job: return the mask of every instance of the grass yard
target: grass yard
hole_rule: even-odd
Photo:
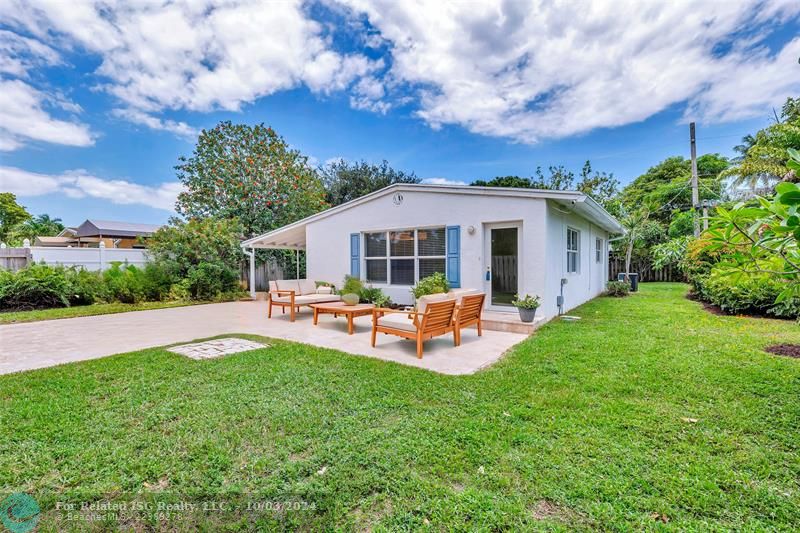
[[[136,311],[169,308],[208,303],[199,301],[163,301],[161,302],[142,302],[134,304],[128,304],[116,302],[81,306],[23,311],[6,311],[0,312],[0,324],[7,324],[87,316],[91,316]]]
[[[0,489],[34,494],[43,508],[41,531],[84,527],[52,509],[56,501],[98,498],[206,502],[207,509],[159,523],[159,516],[105,517],[102,526],[246,529],[475,530],[530,529],[553,530],[798,530],[800,518],[800,360],[765,354],[761,348],[772,343],[800,342],[800,326],[789,321],[714,316],[683,297],[687,287],[679,284],[645,284],[641,292],[626,299],[599,298],[571,312],[583,320],[548,324],[493,367],[472,376],[454,377],[300,344],[271,340],[269,348],[198,362],[158,349],[0,377]],[[247,511],[247,502],[291,502],[279,510]],[[222,500],[229,506],[218,512],[207,502]]]

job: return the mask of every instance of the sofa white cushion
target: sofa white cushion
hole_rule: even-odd
[[[294,301],[296,305],[306,305],[314,303],[318,303],[340,301],[340,297],[337,295],[328,295],[312,294],[310,295],[296,295]],[[272,297],[272,301],[278,303],[291,303],[291,300],[289,296]]]
[[[300,293],[304,295],[315,294],[316,292],[316,285],[315,281],[306,279],[302,279],[297,281],[300,289]]]
[[[277,280],[276,282],[278,290],[285,291],[283,290],[290,291],[294,291],[296,296],[301,294],[299,285],[297,280]]]
[[[404,313],[390,313],[378,319],[378,325],[412,332],[416,332],[417,329],[412,319],[409,318],[408,314]]]
[[[438,302],[440,301],[454,299],[454,297],[449,294],[445,293],[441,293],[437,294],[434,294],[422,296],[417,299],[417,311],[420,313],[424,313],[429,303]]]
[[[482,294],[482,291],[476,289],[466,288],[457,288],[455,289],[451,289],[447,294],[450,296],[455,298],[457,305],[460,305],[463,297],[475,295]]]
[[[269,291],[276,291],[278,290],[277,283],[276,281],[269,281]]]
[[[333,294],[333,288],[329,286],[321,286],[317,287],[316,292],[318,294],[327,294],[325,295]]]

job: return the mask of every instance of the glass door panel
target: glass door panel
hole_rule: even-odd
[[[518,228],[499,228],[491,230],[491,305],[511,305],[512,300],[518,291]]]

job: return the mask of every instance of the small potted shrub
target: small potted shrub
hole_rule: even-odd
[[[606,295],[614,297],[623,297],[628,296],[631,286],[628,282],[624,281],[608,281],[606,288]]]
[[[360,279],[352,276],[345,276],[342,288],[339,293],[345,305],[355,305],[359,303],[360,299],[360,294],[364,287]]]
[[[541,298],[537,296],[526,295],[522,298],[517,294],[511,303],[518,309],[521,321],[527,323],[532,323],[535,317],[536,311],[541,304],[540,302]]]

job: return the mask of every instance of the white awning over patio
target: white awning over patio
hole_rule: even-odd
[[[273,249],[306,250],[306,225],[304,221],[299,222],[285,226],[273,231],[245,241],[241,245],[246,248]]]

